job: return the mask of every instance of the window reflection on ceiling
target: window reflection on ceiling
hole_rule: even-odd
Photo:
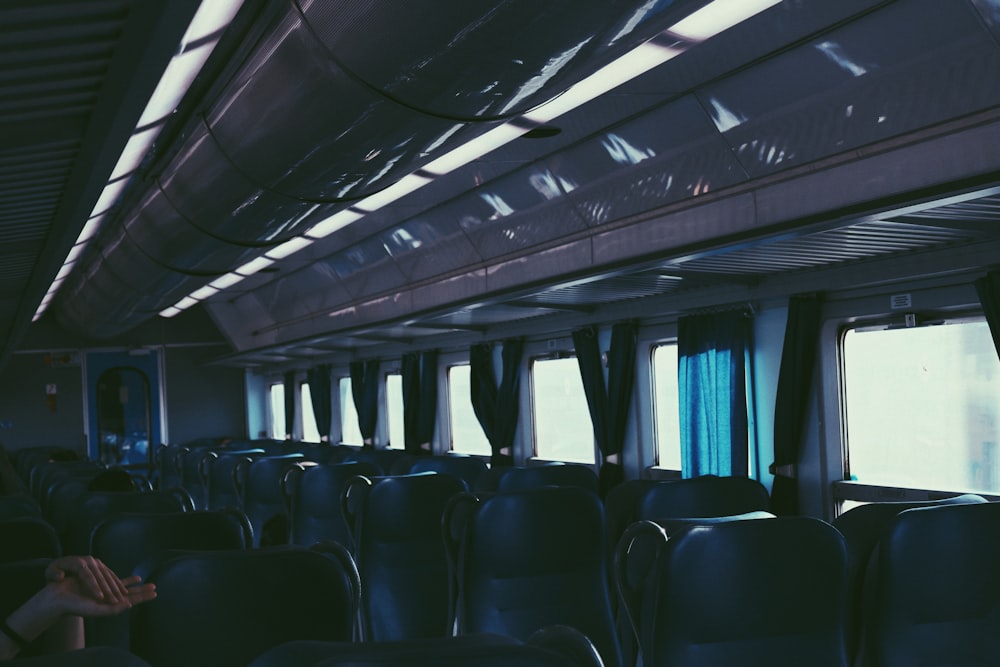
[[[609,133],[606,138],[600,142],[610,156],[616,163],[624,165],[636,165],[647,159],[655,156],[656,154],[654,150],[650,148],[643,149],[635,147],[626,139],[615,133]]]

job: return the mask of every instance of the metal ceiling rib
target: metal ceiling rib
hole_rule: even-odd
[[[21,298],[36,267],[79,155],[87,122],[94,109],[109,70],[112,55],[128,17],[129,3],[121,1],[89,2],[42,1],[6,2],[0,7],[0,295],[0,321],[12,322]]]

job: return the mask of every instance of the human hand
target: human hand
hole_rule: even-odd
[[[98,559],[91,556],[66,556],[53,560],[46,569],[45,576],[48,581],[56,583],[64,581],[68,577],[76,578],[82,586],[82,592],[88,595],[95,600],[113,605],[125,602],[129,597],[128,585],[115,574],[108,566]]]
[[[99,617],[116,615],[136,605],[154,599],[156,595],[154,584],[141,584],[139,577],[133,576],[118,581],[127,592],[121,600],[113,601],[95,599],[85,587],[81,580],[74,577],[65,577],[59,581],[49,583],[43,592],[52,608],[62,615],[75,615],[85,617]]]

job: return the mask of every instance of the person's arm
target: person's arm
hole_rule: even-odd
[[[155,598],[155,586],[151,584],[139,585],[139,577],[131,577],[118,581],[126,592],[124,596],[113,602],[103,599],[95,599],[88,584],[74,576],[66,576],[65,571],[62,579],[50,583],[8,616],[5,620],[5,627],[0,626],[0,660],[9,659],[59,620],[67,616],[95,617],[115,615],[135,605]],[[109,597],[107,593],[102,593],[105,597]]]

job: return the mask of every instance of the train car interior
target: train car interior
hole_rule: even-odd
[[[82,652],[29,658],[43,664],[704,666],[724,664],[862,666],[1000,664],[1000,572],[1000,360],[1000,0],[3,0],[0,4],[0,446],[0,579],[13,582],[0,610],[15,626],[26,589],[55,558],[91,554],[159,584],[159,597],[113,619],[86,619]],[[201,605],[188,581],[213,581]],[[233,572],[260,585],[244,591]]]

